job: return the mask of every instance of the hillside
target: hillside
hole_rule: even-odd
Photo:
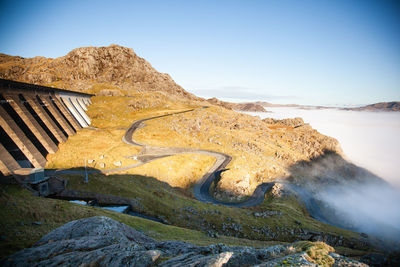
[[[187,92],[178,85],[166,74],[159,73],[130,49],[114,45],[107,47],[76,48],[66,56],[55,59],[37,58],[29,59],[0,55],[0,77],[94,93],[87,112],[92,122],[92,128],[80,130],[59,146],[57,153],[48,155],[46,169],[71,169],[78,172],[74,174],[60,171],[57,176],[68,181],[67,192],[76,196],[96,196],[97,200],[111,197],[128,199],[130,207],[134,212],[155,218],[165,224],[150,223],[145,220],[66,202],[35,198],[23,189],[2,185],[0,202],[4,208],[0,210],[3,220],[0,225],[6,239],[0,246],[9,249],[8,253],[33,244],[42,235],[70,220],[84,218],[96,215],[106,215],[118,221],[135,226],[151,237],[160,240],[171,238],[204,244],[218,243],[258,245],[266,242],[323,241],[341,251],[354,255],[362,255],[372,250],[374,238],[323,223],[311,217],[300,197],[287,189],[283,184],[293,173],[294,166],[326,157],[329,151],[341,159],[341,164],[346,167],[350,164],[341,158],[342,152],[336,139],[321,134],[298,118],[290,120],[262,119],[233,111],[239,107],[214,99],[206,101]],[[89,173],[89,183],[84,183],[80,171],[88,158],[87,167],[91,170],[107,170],[115,168],[115,162],[124,167],[137,163],[138,157],[151,154],[154,147],[160,150],[165,147],[211,150],[229,155],[233,158],[210,188],[211,194],[221,201],[236,202],[248,198],[262,183],[277,182],[265,195],[265,199],[258,207],[238,208],[212,204],[199,201],[193,196],[193,186],[210,168],[217,159],[209,155],[190,153],[166,156],[142,165],[108,173]],[[144,144],[143,149],[122,142],[122,138],[134,121],[166,114],[172,115],[148,120],[132,136],[137,142]],[[44,223],[32,226],[34,222],[43,218]],[[25,203],[15,207],[12,203]],[[55,212],[49,217],[49,210]]]

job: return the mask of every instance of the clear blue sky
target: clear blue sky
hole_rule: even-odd
[[[137,54],[150,62],[158,71],[169,73],[175,81],[189,91],[205,97],[213,96],[247,100],[264,100],[275,103],[330,104],[364,104],[382,101],[400,100],[400,1],[341,0],[295,1],[278,0],[274,1],[134,1],[72,1],[39,1],[0,0],[0,52],[25,57],[41,56],[50,57],[61,57],[74,48],[85,46],[107,46],[114,43],[133,48]]]

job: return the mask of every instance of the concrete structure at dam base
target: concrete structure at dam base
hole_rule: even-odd
[[[50,178],[44,176],[44,167],[46,163],[46,155],[55,153],[58,149],[58,145],[66,140],[80,129],[89,126],[91,122],[85,111],[91,103],[90,98],[93,95],[37,85],[0,79],[0,165],[1,179],[5,181],[7,176],[13,176],[19,183],[28,184],[42,195],[48,195],[49,187],[46,181]]]

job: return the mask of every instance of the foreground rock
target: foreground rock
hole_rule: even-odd
[[[279,245],[258,249],[247,247],[230,247],[220,244],[205,246],[199,246],[179,241],[157,241],[125,225],[107,217],[92,217],[70,222],[56,229],[45,236],[32,247],[16,253],[0,262],[0,266],[130,266],[257,266],[274,266],[278,265],[295,266],[317,266],[318,260],[303,252],[296,243],[289,245]],[[334,262],[337,258],[339,266],[368,266],[361,263],[353,261],[335,254],[331,256],[326,252],[323,262]],[[334,250],[322,243],[317,244]]]

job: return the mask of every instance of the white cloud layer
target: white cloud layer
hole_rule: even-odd
[[[339,142],[344,152],[350,161],[359,166],[365,168],[399,188],[400,186],[400,112],[378,112],[356,111],[349,111],[334,109],[307,110],[295,108],[266,108],[273,113],[252,113],[263,118],[270,117],[278,119],[300,117],[321,133],[336,138]]]
[[[367,172],[360,172],[360,176],[352,181],[345,177],[330,177],[324,177],[336,181],[332,183],[325,183],[315,191],[306,181],[297,190],[301,195],[306,204],[312,199],[317,200],[328,210],[328,214],[332,215],[330,219],[312,211],[312,207],[308,209],[314,217],[331,224],[360,232],[371,234],[383,239],[398,242],[400,238],[400,177],[399,173],[400,159],[400,112],[379,112],[347,111],[334,109],[308,110],[293,108],[266,108],[274,113],[251,113],[263,118],[268,117],[279,119],[301,117],[314,128],[324,134],[335,138],[339,141],[348,161],[366,169],[395,186],[369,179]],[[321,170],[321,166],[314,166],[316,170]]]

